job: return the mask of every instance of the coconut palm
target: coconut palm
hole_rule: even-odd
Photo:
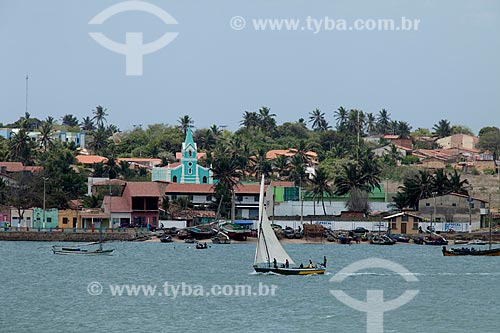
[[[87,131],[90,132],[95,130],[95,126],[93,120],[89,116],[82,118],[81,128],[83,131]]]
[[[188,127],[192,127],[194,125],[194,121],[189,115],[185,115],[181,117],[180,117],[178,121],[180,125],[179,126],[179,127],[182,131],[185,137],[187,130]]]
[[[240,125],[243,126],[248,129],[257,127],[258,125],[259,127],[259,118],[256,112],[252,112],[246,111],[245,112],[243,115],[243,119],[244,120],[240,121]]]
[[[373,114],[374,113],[367,113],[366,116],[366,129],[369,135],[376,133],[377,129],[376,118]]]
[[[328,123],[325,118],[325,113],[320,111],[317,107],[316,109],[310,112],[309,123],[312,123],[312,127],[314,131],[320,132],[328,130],[329,126]]]
[[[53,126],[51,123],[47,122],[43,122],[41,126],[40,127],[40,135],[38,139],[40,143],[40,146],[44,148],[42,149],[45,151],[52,146],[53,142],[51,141],[53,140],[52,136]]]
[[[92,120],[94,121],[98,128],[103,128],[105,123],[106,123],[106,118],[109,114],[107,113],[107,109],[103,107],[100,105],[98,105],[93,111],[94,116],[93,116]]]
[[[273,161],[272,163],[274,172],[276,172],[278,179],[282,180],[283,179],[289,175],[289,159],[287,156],[283,155],[278,155]]]
[[[334,117],[336,121],[336,127],[337,131],[342,132],[346,130],[347,129],[348,113],[348,112],[345,108],[341,106],[334,113]]]
[[[391,118],[390,120],[390,115],[387,110],[383,109],[382,109],[377,116],[377,126],[379,133],[383,134],[387,134],[389,132],[390,128]]]
[[[79,126],[78,118],[71,114],[67,114],[62,117],[62,125],[65,126],[74,127]]]
[[[312,178],[310,180],[312,197],[318,204],[321,200],[324,215],[327,215],[325,206],[324,202],[325,194],[331,197],[334,192],[331,186],[330,186],[327,172],[321,168],[319,168],[312,174]]]
[[[269,133],[275,130],[276,126],[276,119],[275,121],[276,114],[272,113],[270,113],[270,108],[264,106],[259,109],[258,116],[260,126],[264,132]]]
[[[10,155],[15,161],[19,161],[25,164],[29,164],[31,157],[32,150],[33,146],[32,142],[29,137],[26,129],[22,128],[16,133],[14,133],[10,140],[9,148],[10,150]]]

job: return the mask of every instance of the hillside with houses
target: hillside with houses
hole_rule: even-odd
[[[188,115],[180,117],[177,125],[156,124],[124,131],[107,122],[110,111],[98,105],[89,116],[79,120],[69,113],[59,120],[50,117],[41,121],[27,113],[14,123],[0,125],[0,220],[3,224],[20,228],[92,228],[94,221],[102,221],[107,228],[142,227],[160,227],[161,221],[184,220],[193,225],[207,223],[217,219],[256,220],[258,212],[259,190],[256,182],[264,175],[268,184],[266,195],[268,208],[278,220],[341,220],[353,212],[361,219],[381,219],[397,212],[412,211],[424,220],[455,222],[475,222],[478,228],[483,226],[486,218],[482,209],[492,208],[493,218],[498,218],[499,199],[498,154],[500,150],[500,129],[486,125],[476,135],[465,126],[440,119],[430,129],[420,128],[413,130],[408,122],[393,119],[387,110],[371,113],[340,107],[329,115],[316,109],[297,121],[277,124],[275,115],[266,106],[254,112],[244,111],[239,130],[232,132],[214,125],[209,128],[196,128],[194,120]],[[436,212],[436,201],[441,202]]]

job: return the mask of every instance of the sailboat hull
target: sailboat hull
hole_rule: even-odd
[[[283,275],[305,275],[320,274],[324,274],[326,270],[325,268],[282,268],[264,267],[254,266],[254,270],[258,273],[273,273]]]

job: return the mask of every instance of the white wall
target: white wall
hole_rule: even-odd
[[[176,220],[160,220],[158,224],[158,226],[162,226],[160,225],[163,224],[164,228],[170,228],[174,227],[179,228],[186,228],[187,224],[187,221],[183,220],[182,221]]]
[[[275,203],[274,212],[274,216],[300,216],[301,210],[301,203],[298,201],[289,201],[287,202],[279,203]],[[335,201],[330,202],[325,200],[325,208],[328,215],[340,215],[342,211],[347,211],[347,208],[345,206],[345,202]],[[314,215],[314,208],[315,206],[316,215],[323,215],[322,203],[311,202],[309,201],[303,201],[303,215]],[[372,212],[377,211],[387,212],[389,210],[388,205],[391,203],[385,202],[370,202],[369,204]],[[271,215],[272,207],[268,211]]]

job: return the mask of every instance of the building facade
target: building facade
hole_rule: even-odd
[[[198,164],[198,157],[197,146],[193,139],[191,128],[188,127],[186,133],[186,138],[182,145],[181,156],[179,163],[170,164],[166,167],[156,168],[152,168],[152,181],[163,181],[184,184],[212,184],[214,183],[212,171],[208,168],[206,168]]]

